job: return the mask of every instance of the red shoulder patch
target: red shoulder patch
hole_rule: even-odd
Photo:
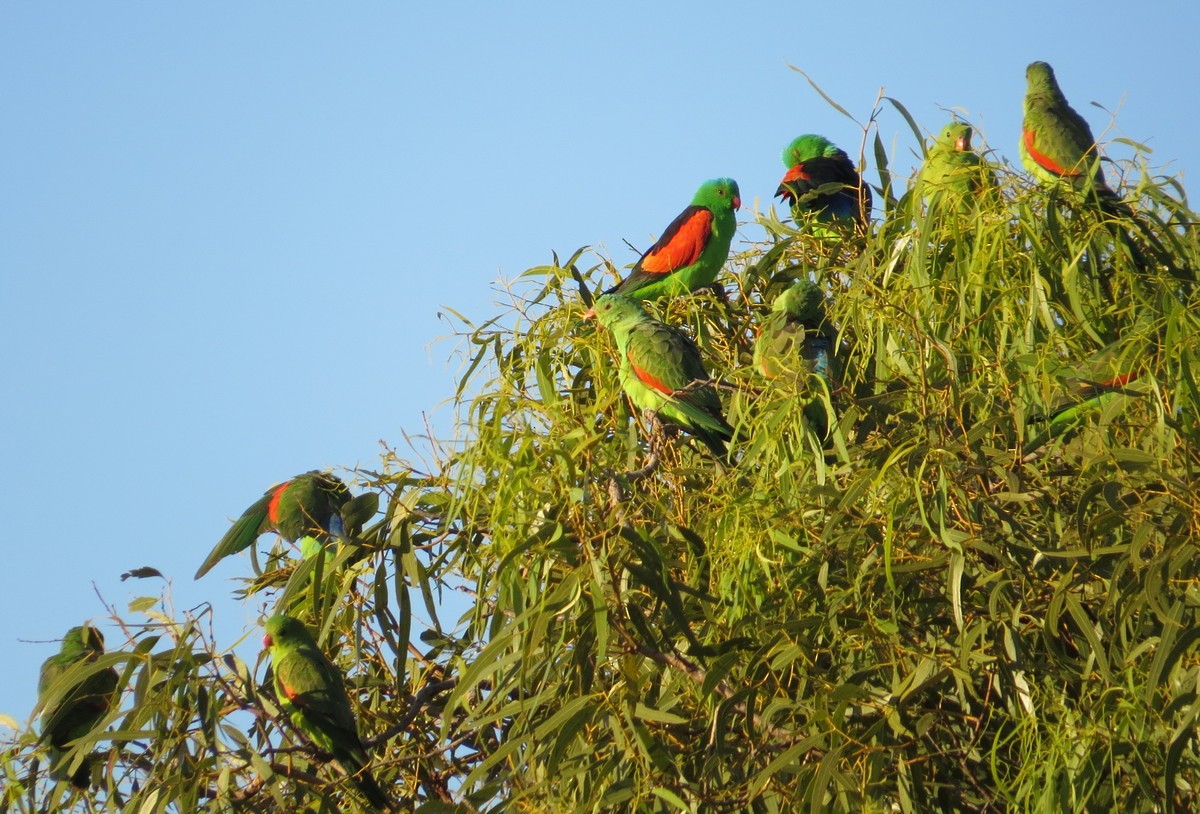
[[[1135,371],[1119,375],[1105,382],[1100,383],[1099,388],[1120,388],[1133,381],[1137,380],[1141,371]]]
[[[673,395],[675,391],[664,384],[658,379],[650,373],[633,362],[632,358],[630,357],[631,368],[639,380],[645,384],[658,391],[667,395]]]
[[[1037,164],[1048,171],[1058,175],[1072,177],[1081,175],[1082,171],[1078,169],[1069,170],[1061,166],[1048,156],[1038,151],[1035,145],[1036,135],[1033,130],[1025,129],[1022,134],[1027,153]]]
[[[653,247],[644,255],[639,264],[644,271],[657,274],[667,274],[696,262],[706,246],[712,231],[713,213],[705,208],[698,208],[683,222],[675,222]]]
[[[288,699],[294,702],[299,694],[296,691],[281,680],[280,679],[279,685]]]
[[[288,481],[275,488],[272,494],[268,506],[268,518],[273,525],[278,523],[279,517],[278,513],[279,509],[279,503],[283,495],[292,484],[292,481]]]

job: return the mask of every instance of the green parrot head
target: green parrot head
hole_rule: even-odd
[[[104,639],[102,633],[97,629],[89,625],[71,628],[63,638],[60,651],[64,656],[77,657],[87,653],[104,654]]]
[[[804,279],[797,281],[776,298],[772,306],[772,311],[785,313],[798,320],[811,320],[819,316],[824,303],[824,296],[819,286],[810,280]]]
[[[830,157],[841,151],[832,143],[822,136],[814,134],[805,134],[794,139],[783,152],[782,159],[785,166],[789,169],[801,163],[820,156]]]
[[[1065,101],[1056,79],[1053,69],[1048,63],[1041,61],[1036,61],[1029,64],[1026,71],[1027,83],[1027,96],[1046,96]]]
[[[691,202],[693,206],[704,206],[716,213],[728,211],[731,207],[735,210],[740,209],[740,191],[735,180],[728,178],[719,178],[706,181],[700,186]]]
[[[639,302],[627,298],[616,294],[606,294],[596,300],[594,306],[595,315],[601,325],[615,333],[652,318]]]
[[[937,140],[938,144],[946,148],[961,152],[971,151],[971,139],[973,135],[973,128],[965,122],[955,121],[948,124],[941,132]]]
[[[293,649],[300,646],[316,646],[315,640],[306,626],[299,620],[290,616],[280,614],[272,617],[264,624],[265,634],[263,640],[264,646],[271,648],[273,652],[281,652]]]

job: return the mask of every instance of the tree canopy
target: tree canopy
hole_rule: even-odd
[[[725,462],[685,434],[656,434],[620,391],[612,337],[582,317],[595,295],[622,276],[606,257],[586,248],[526,271],[506,287],[511,305],[480,324],[454,313],[464,361],[453,438],[430,439],[422,453],[387,452],[355,487],[380,495],[380,512],[360,534],[309,560],[278,542],[245,582],[244,593],[304,620],[345,679],[375,776],[400,807],[428,811],[827,811],[1188,810],[1200,804],[1200,648],[1200,502],[1193,467],[1200,464],[1200,348],[1195,269],[1200,268],[1198,220],[1177,180],[1155,176],[1140,161],[1120,166],[1129,214],[1118,218],[1070,189],[1047,189],[993,159],[998,184],[966,206],[893,177],[880,137],[869,127],[879,210],[865,235],[757,213],[713,289],[648,304],[661,320],[682,327],[698,343],[736,434]],[[128,638],[83,670],[118,668],[124,695],[77,750],[97,752],[93,788],[83,793],[46,778],[36,725],[6,743],[0,811],[335,811],[367,806],[346,776],[289,726],[261,663],[247,664],[208,632],[211,611],[173,616],[149,596],[117,616]],[[820,285],[838,362],[833,384],[808,374],[764,380],[752,366],[754,340],[776,294],[802,277]],[[460,620],[443,618],[449,596],[468,609]]]

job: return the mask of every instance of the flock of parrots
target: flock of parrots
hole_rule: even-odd
[[[622,281],[598,297],[588,315],[612,332],[620,357],[619,380],[630,401],[639,409],[690,433],[721,459],[733,434],[696,344],[685,333],[650,316],[639,301],[685,295],[712,284],[728,257],[741,196],[735,180],[723,178],[702,183],[694,198]],[[342,676],[302,621],[285,614],[266,620],[264,643],[271,655],[275,694],[296,728],[343,767],[373,807],[388,811],[392,804],[371,774]],[[42,740],[50,746],[51,775],[85,791],[92,780],[88,749],[72,749],[73,742],[93,731],[118,697],[118,675],[115,669],[87,670],[87,665],[104,653],[103,636],[94,626],[73,627],[62,640],[61,651],[44,662],[38,684]],[[345,483],[333,475],[312,471],[270,489],[238,518],[197,570],[198,580],[221,559],[250,547],[259,536],[272,531],[289,542],[300,541],[304,557],[341,535],[352,537],[376,511],[378,495],[353,496]],[[1094,138],[1086,121],[1067,103],[1047,62],[1029,64],[1020,149],[1023,166],[1043,185],[1069,184],[1106,207],[1122,206],[1104,179]],[[809,134],[796,138],[782,154],[787,170],[775,195],[791,205],[795,216],[816,224],[836,222],[865,229],[871,210],[871,193],[845,152],[820,136]],[[830,337],[823,327],[824,296],[814,283],[801,279],[776,298],[754,348],[754,367],[767,378],[798,371],[829,378]],[[964,207],[993,179],[979,155],[971,150],[971,127],[952,121],[935,140],[919,173],[918,183],[955,193]],[[84,676],[64,691],[61,677],[72,670]]]

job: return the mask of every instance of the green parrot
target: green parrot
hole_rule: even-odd
[[[675,218],[655,244],[641,256],[628,276],[604,293],[617,294],[635,300],[680,296],[712,284],[728,257],[733,235],[737,227],[735,213],[741,202],[738,184],[728,177],[705,181],[698,189],[689,206]]]
[[[1095,139],[1087,122],[1069,105],[1056,80],[1054,72],[1049,64],[1040,61],[1029,64],[1026,73],[1027,80],[1021,140],[1019,146],[1022,164],[1041,184],[1052,187],[1063,181],[1083,192],[1094,192],[1102,201],[1116,202],[1116,195],[1108,186],[1105,180]]]
[[[917,179],[917,191],[929,203],[936,197],[951,200],[956,209],[963,212],[974,210],[978,196],[996,185],[995,173],[971,146],[973,128],[965,122],[953,121],[944,128],[929,149]]]
[[[1106,183],[1095,139],[1088,124],[1067,102],[1056,80],[1053,69],[1046,62],[1033,62],[1027,68],[1027,85],[1020,150],[1023,165],[1043,185],[1052,188],[1063,182],[1096,201],[1100,210],[1115,219],[1110,225],[1114,235],[1127,249],[1136,267],[1147,269],[1154,263],[1139,246],[1140,240],[1155,254],[1154,262],[1163,263],[1171,274],[1193,282],[1196,277],[1194,270],[1178,267],[1161,240]]]
[[[698,349],[691,339],[680,331],[651,317],[639,303],[616,294],[605,294],[595,302],[595,318],[614,335],[620,355],[619,381],[632,402],[640,411],[654,411],[660,418],[693,434],[720,458],[726,455],[726,442],[732,439],[733,428],[725,421],[717,391],[708,383],[709,377]]]
[[[806,278],[797,281],[776,298],[755,342],[753,358],[755,368],[767,379],[809,374],[821,377],[830,393],[835,387],[832,356],[832,340],[825,320],[824,295],[819,286]],[[804,408],[813,428],[824,435],[829,419],[823,403],[815,400]]]
[[[270,649],[275,692],[282,707],[294,725],[318,747],[329,754],[344,768],[367,799],[378,811],[391,810],[391,802],[367,767],[369,759],[361,741],[341,673],[320,649],[311,633],[302,622],[291,616],[275,615],[265,623],[263,644]]]
[[[289,542],[301,541],[301,556],[310,557],[333,536],[356,536],[361,530],[362,524],[374,514],[378,504],[378,495],[371,492],[352,498],[349,487],[334,475],[313,470],[272,487],[257,501],[244,511],[213,549],[195,574],[196,579],[201,578],[222,558],[246,549],[262,534],[273,531]]]
[[[794,283],[774,300],[771,311],[760,330],[754,349],[754,365],[765,378],[772,379],[786,374],[813,373],[830,380],[830,342],[825,323],[824,296],[819,286],[805,278]]]
[[[117,671],[111,667],[90,672],[50,703],[49,695],[55,686],[71,668],[94,661],[104,653],[103,636],[98,629],[87,625],[71,628],[64,637],[58,654],[50,657],[42,664],[38,685],[42,739],[50,743],[50,775],[56,779],[68,779],[74,787],[85,791],[90,785],[91,777],[90,755],[83,755],[76,770],[68,775],[64,759],[73,741],[88,734],[96,728],[112,706],[119,679]]]
[[[1031,416],[1030,425],[1045,424],[1045,428],[1027,442],[1026,449],[1030,451],[1036,450],[1052,439],[1056,438],[1079,424],[1083,417],[1097,412],[1106,405],[1119,398],[1124,399],[1138,394],[1126,389],[1126,386],[1136,381],[1141,373],[1136,371],[1116,376],[1106,381],[1079,381],[1074,384],[1075,391],[1071,397],[1054,407],[1045,415]]]
[[[777,197],[789,203],[797,220],[811,212],[818,222],[849,221],[864,229],[870,217],[872,196],[869,186],[863,182],[847,154],[822,136],[814,134],[805,134],[794,139],[783,152],[782,159],[787,171],[776,192]],[[824,191],[830,185],[837,185]]]

